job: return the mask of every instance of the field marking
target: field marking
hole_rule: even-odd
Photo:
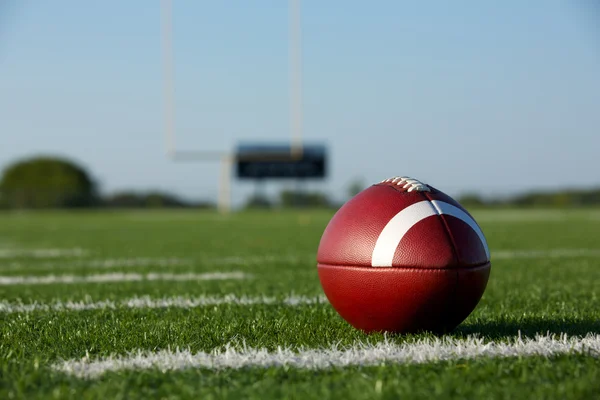
[[[131,258],[122,258],[104,259],[90,260],[89,262],[80,264],[90,268],[102,268],[125,267],[159,267],[182,266],[187,266],[191,265],[191,260],[178,258],[175,257],[167,258],[137,257]]]
[[[35,249],[13,248],[0,248],[0,258],[16,258],[20,257],[35,258],[52,258],[75,257],[82,257],[88,254],[88,251],[80,248],[61,249],[57,248],[41,248]]]
[[[275,263],[279,262],[294,263],[304,262],[308,263],[312,262],[316,263],[316,254],[296,255],[287,255],[268,254],[257,256],[238,256],[208,257],[194,260],[189,258],[167,257],[133,257],[125,258],[93,259],[59,262],[49,262],[30,264],[15,261],[7,264],[0,264],[0,271],[13,271],[30,269],[43,270],[50,270],[63,268],[80,268],[89,269],[150,267],[157,267],[200,266],[252,266],[264,263]]]
[[[61,284],[94,283],[152,281],[191,281],[224,280],[249,279],[253,275],[237,271],[232,272],[185,273],[180,274],[164,273],[149,273],[145,274],[131,273],[115,273],[88,275],[79,276],[77,275],[57,275],[35,276],[0,276],[0,286],[7,285],[28,285]]]
[[[600,257],[600,249],[587,249],[584,248],[580,249],[563,249],[541,250],[500,250],[492,252],[492,261],[495,259],[517,259],[521,258],[525,259],[544,258],[563,258],[586,257]]]
[[[228,294],[224,296],[205,296],[187,297],[179,296],[173,297],[153,298],[149,296],[134,297],[120,300],[104,300],[95,302],[87,301],[56,301],[49,303],[17,303],[5,301],[0,301],[0,313],[28,313],[38,311],[73,311],[96,310],[125,308],[136,309],[177,308],[189,309],[209,306],[226,305],[277,305],[294,306],[327,303],[326,296],[317,296],[313,297],[293,295],[289,295],[284,298],[261,296],[253,297]]]
[[[199,264],[220,265],[234,265],[241,266],[254,265],[263,263],[284,262],[296,263],[301,262],[312,262],[316,263],[316,250],[314,254],[299,255],[289,254],[265,254],[258,256],[231,256],[207,258],[198,261]]]
[[[0,271],[7,271],[24,270],[29,268],[39,270],[48,270],[64,268],[78,268],[91,269],[96,268],[105,269],[112,268],[159,267],[193,266],[192,260],[173,257],[169,258],[137,257],[131,257],[128,258],[94,259],[63,262],[49,262],[32,264],[28,264],[21,262],[12,262],[9,264],[0,265]]]
[[[53,369],[75,377],[90,379],[99,378],[107,372],[156,369],[162,372],[196,368],[212,370],[230,369],[283,367],[316,370],[354,366],[379,366],[385,364],[416,364],[442,361],[465,360],[481,357],[496,358],[541,356],[550,357],[565,354],[582,354],[600,357],[600,335],[589,335],[585,338],[551,335],[529,338],[515,338],[506,342],[486,342],[482,339],[470,337],[466,339],[442,338],[422,339],[415,342],[398,344],[387,341],[374,344],[359,344],[344,348],[333,347],[322,349],[300,349],[296,351],[289,348],[280,348],[272,352],[265,349],[257,349],[245,347],[238,349],[228,345],[223,349],[216,349],[210,352],[192,353],[188,350],[161,350],[157,352],[137,351],[127,355],[96,359],[87,357],[63,361],[52,365]]]

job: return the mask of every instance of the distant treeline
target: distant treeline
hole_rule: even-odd
[[[29,159],[21,160],[11,165],[4,171],[0,180],[0,208],[9,209],[76,208],[215,208],[215,204],[209,201],[189,201],[172,194],[160,191],[144,192],[127,191],[106,195],[99,194],[96,183],[84,168],[68,160],[52,157],[34,157]],[[461,196],[457,200],[466,207],[575,207],[600,205],[600,188],[584,190],[567,190],[552,192],[533,192],[502,199],[492,199],[473,194]],[[243,207],[249,209],[292,208],[338,208],[341,204],[334,202],[324,193],[318,191],[282,190],[276,198],[272,198],[258,194],[249,197]],[[348,190],[348,197],[352,197],[365,187],[358,181],[352,183]]]
[[[97,206],[111,208],[213,208],[216,206],[211,202],[207,201],[203,202],[194,202],[181,199],[175,195],[163,192],[137,192],[130,191],[126,192],[119,192],[102,197],[98,201]]]
[[[76,208],[157,208],[174,207],[181,208],[185,207],[206,208],[215,207],[211,202],[196,202],[186,201],[168,193],[160,192],[154,192],[144,193],[132,191],[128,191],[107,195],[99,194],[96,183],[84,168],[69,160],[53,157],[31,157],[14,163],[4,170],[0,182],[0,208],[17,209]]]

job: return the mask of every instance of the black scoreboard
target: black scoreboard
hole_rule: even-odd
[[[303,145],[301,151],[297,154],[292,153],[290,145],[254,144],[240,144],[236,150],[236,176],[240,179],[322,179],[326,177],[327,158],[325,145]]]

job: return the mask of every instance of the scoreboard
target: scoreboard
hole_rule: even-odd
[[[327,167],[326,147],[324,145],[304,144],[299,154],[294,155],[290,145],[259,144],[240,144],[236,150],[236,176],[240,179],[322,179],[326,177]]]

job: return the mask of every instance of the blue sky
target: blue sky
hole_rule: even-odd
[[[395,175],[412,175],[454,195],[466,191],[496,196],[535,188],[600,185],[597,155],[600,144],[600,12],[580,1],[534,0],[428,2],[331,0],[327,1],[303,0],[304,136],[311,141],[326,142],[330,149],[331,166],[328,180],[312,185],[343,199],[348,183],[358,177],[368,184]],[[216,198],[218,164],[174,163],[166,158],[164,145],[159,0],[99,1],[53,0],[1,0],[0,9],[0,168],[21,157],[44,153],[69,157],[86,165],[107,193],[126,188],[167,190],[193,198]],[[287,140],[289,133],[288,72],[288,5],[286,0],[220,1],[174,0],[177,132],[180,149],[232,149],[239,140]],[[236,183],[232,193],[238,201],[253,188],[249,183]]]

